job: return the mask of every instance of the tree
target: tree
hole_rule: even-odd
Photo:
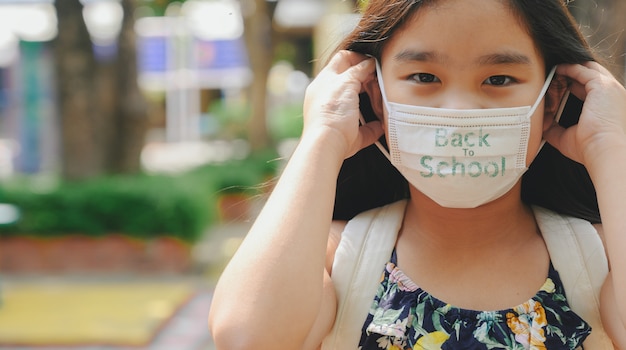
[[[108,162],[110,170],[123,173],[135,173],[140,171],[140,156],[144,143],[145,134],[147,126],[147,103],[139,88],[137,80],[136,37],[134,29],[134,16],[135,8],[133,0],[122,0],[124,14],[119,42],[119,52],[115,64],[116,78],[115,94],[117,107],[113,117],[115,123],[114,130],[117,141],[112,139],[110,145],[114,146],[112,156]]]
[[[82,7],[78,0],[57,0],[55,4],[58,20],[58,35],[55,41],[55,64],[57,79],[57,91],[60,116],[62,172],[63,176],[70,179],[80,179],[94,176],[101,172],[102,156],[97,152],[102,141],[96,132],[102,118],[95,107],[94,94],[95,61],[88,32],[82,17]]]
[[[135,55],[134,14],[134,0],[121,0],[124,16],[117,55],[109,61],[98,61],[95,56],[89,34],[82,15],[83,7],[79,0],[56,0],[55,5],[57,12],[59,33],[54,43],[55,61],[61,130],[62,176],[69,180],[80,180],[107,173],[132,173],[140,170],[140,153],[143,143],[147,117],[146,103],[138,87]]]
[[[244,33],[246,45],[250,59],[253,78],[249,91],[249,95],[251,108],[251,112],[248,124],[248,140],[253,150],[259,150],[265,148],[269,143],[266,121],[267,115],[267,80],[273,59],[272,30],[271,18],[266,0],[243,0],[242,3],[244,19]]]

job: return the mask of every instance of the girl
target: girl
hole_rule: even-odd
[[[626,255],[621,252],[626,246],[626,184],[622,179],[626,169],[626,90],[600,64],[596,63],[561,0],[371,0],[360,23],[308,89],[304,105],[305,127],[299,144],[257,220],[218,282],[209,319],[214,340],[219,349],[315,349],[319,347],[345,349],[561,349],[626,347]],[[554,230],[542,221],[547,212],[536,205],[599,223],[611,271],[600,275],[602,287],[600,306],[602,322],[583,319],[587,306],[571,310],[567,300],[578,296],[579,289],[566,290],[558,272],[567,268],[551,264],[560,252],[548,248]],[[374,238],[393,237],[390,253],[383,264],[371,264],[376,248],[363,252],[353,247],[350,238],[368,229]],[[357,258],[365,273],[376,277],[375,285],[366,288],[345,279],[343,271]],[[561,124],[557,124],[564,88],[584,103],[579,117],[565,109]],[[352,299],[344,290],[359,292],[369,300],[364,312],[352,314],[346,311]],[[385,228],[395,214],[399,219],[393,229]],[[366,210],[346,225],[345,221]],[[357,329],[356,337],[346,329]]]

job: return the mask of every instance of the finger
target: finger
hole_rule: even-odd
[[[572,94],[580,100],[585,102],[587,95],[587,91],[585,86],[577,82],[571,82],[569,85],[570,93]]]
[[[375,66],[374,59],[366,59],[362,61],[346,70],[345,74],[350,78],[360,82],[362,84],[363,84],[375,78]]]
[[[562,64],[557,67],[557,74],[558,74],[571,78],[572,80],[585,85],[597,75],[597,72],[586,66],[581,64]]]
[[[555,148],[561,153],[567,157],[575,161],[580,162],[576,154],[575,150],[571,149],[569,145],[573,145],[577,143],[573,138],[576,136],[573,130],[564,128],[556,123],[553,123],[543,134],[543,139]]]
[[[372,57],[356,52],[345,50],[343,50],[343,52],[346,56],[346,57],[349,61],[350,65],[353,66],[358,64],[363,61],[368,59]]]
[[[354,52],[346,50],[341,50],[334,55],[324,69],[329,69],[337,73],[342,73],[354,66],[367,59],[368,57],[364,55]]]
[[[384,130],[381,121],[373,121],[363,125],[359,127],[359,135],[358,133],[356,144],[358,148],[354,153],[355,153],[364,148],[371,145],[377,141],[384,134]]]
[[[564,128],[560,126],[555,122],[553,121],[551,125],[544,131],[542,136],[544,140],[553,146],[558,149],[560,135],[561,136],[565,130]]]
[[[592,78],[582,74],[581,70],[588,69],[580,65],[562,64],[557,67],[556,73],[560,75],[568,78],[569,82],[569,88],[571,93],[578,98],[583,101],[586,99],[587,92],[585,84]],[[581,81],[582,78],[585,81]]]
[[[610,71],[597,62],[590,61],[582,64],[561,64],[557,69],[557,73],[570,78],[572,83],[571,86],[571,90],[573,94],[582,100],[586,100],[586,95],[595,87],[601,86],[606,81],[614,80],[614,77]]]
[[[361,126],[359,132],[362,138],[362,146],[365,147],[370,145],[377,141],[384,133],[382,122],[378,121],[373,121]]]
[[[605,67],[599,63],[594,61],[588,61],[590,62],[586,62],[582,65],[592,70],[594,70],[608,76],[613,76],[611,72]]]

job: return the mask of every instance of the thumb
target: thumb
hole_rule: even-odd
[[[577,125],[566,129],[555,123],[543,132],[543,139],[565,156],[577,162],[581,161],[576,150],[575,129]]]
[[[564,132],[564,128],[559,125],[555,122],[552,123],[552,124],[546,127],[544,131],[542,136],[544,140],[553,146],[558,149],[559,147],[559,142],[560,138]]]
[[[371,145],[375,142],[384,134],[384,130],[381,122],[377,120],[365,124],[359,127],[359,131],[358,138],[356,144],[358,148],[354,153],[355,153],[364,148]]]

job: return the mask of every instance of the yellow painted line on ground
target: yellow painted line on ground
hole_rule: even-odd
[[[85,284],[17,283],[2,286],[0,293],[2,304],[0,308],[0,344],[64,345],[81,344],[98,344],[143,345],[149,342],[161,326],[191,296],[193,289],[190,285],[182,283],[119,283]]]

